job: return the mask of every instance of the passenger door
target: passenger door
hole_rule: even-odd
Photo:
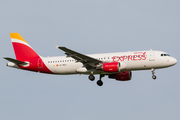
[[[155,51],[150,51],[149,54],[149,61],[155,61]]]
[[[43,62],[41,58],[39,58],[38,61],[38,68],[43,68]]]

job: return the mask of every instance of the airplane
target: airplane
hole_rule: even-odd
[[[19,33],[10,33],[10,35],[15,54],[16,59],[10,58],[5,56],[4,59],[8,60],[7,66],[24,70],[27,70],[42,73],[61,75],[78,74],[82,74],[89,75],[89,80],[94,81],[95,79],[95,74],[99,74],[101,76],[97,82],[98,87],[103,85],[102,76],[103,78],[106,74],[110,79],[114,79],[118,81],[127,81],[131,80],[132,76],[132,71],[141,70],[152,70],[152,78],[156,80],[155,70],[172,66],[176,64],[177,60],[166,53],[161,51],[147,50],[143,51],[121,52],[112,53],[92,54],[83,54],[70,49],[65,47],[57,46],[55,47],[65,52],[66,56],[52,57],[43,57],[37,54],[33,49],[23,38]]]

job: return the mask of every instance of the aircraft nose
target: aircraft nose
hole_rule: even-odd
[[[177,62],[178,61],[174,58],[173,57],[171,61],[174,66]]]

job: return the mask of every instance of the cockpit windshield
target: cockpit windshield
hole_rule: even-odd
[[[161,54],[161,56],[171,56],[168,54]]]

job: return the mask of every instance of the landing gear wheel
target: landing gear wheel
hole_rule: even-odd
[[[154,74],[152,77],[155,81],[156,77]]]
[[[102,80],[98,80],[97,83],[98,86],[102,86],[103,84]]]
[[[92,75],[89,75],[89,79],[92,81],[96,80],[95,79],[94,75],[90,74]]]
[[[154,76],[155,72],[155,69],[153,67],[151,70],[152,71],[152,75],[153,75],[152,77],[155,81],[156,77],[155,74]]]

